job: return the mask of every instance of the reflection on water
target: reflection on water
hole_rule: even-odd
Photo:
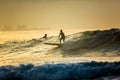
[[[44,53],[49,50],[46,49],[51,49],[50,47],[52,46],[42,45],[41,42],[40,44],[38,39],[38,43],[35,43],[34,40],[30,42],[27,40],[30,40],[36,38],[36,39],[40,38],[44,36],[44,34],[48,34],[48,36],[58,36],[59,34],[59,30],[38,30],[34,31],[0,31],[0,43],[3,43],[7,41],[18,41],[18,43],[11,43],[5,44],[6,45],[4,48],[0,48],[1,53],[0,54],[0,65],[10,65],[8,64],[14,65],[15,63],[15,65],[23,63],[33,63],[40,64],[47,63],[47,61],[54,62],[54,61],[58,63],[62,59],[57,59],[62,56],[59,54],[52,56],[54,55],[46,55],[41,53],[45,52]],[[78,30],[64,30],[65,34],[67,35],[72,34],[80,31]],[[30,45],[33,45],[33,47],[30,47]],[[26,40],[25,43],[23,40]],[[56,59],[53,57],[57,57]],[[23,41],[24,42],[21,42],[19,41]],[[10,46],[8,47],[6,46]],[[34,43],[36,44],[33,44]],[[29,47],[26,47],[27,46]]]

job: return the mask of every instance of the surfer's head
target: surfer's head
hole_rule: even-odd
[[[61,28],[60,32],[63,32]]]

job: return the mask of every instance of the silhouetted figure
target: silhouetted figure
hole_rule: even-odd
[[[61,29],[60,31],[59,38],[60,44],[61,44],[62,39],[64,43],[65,39],[65,35],[63,31]]]
[[[47,38],[47,34],[46,33],[43,37],[43,38]]]

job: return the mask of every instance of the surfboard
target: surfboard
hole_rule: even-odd
[[[45,43],[43,44],[52,45],[62,45],[59,43]]]

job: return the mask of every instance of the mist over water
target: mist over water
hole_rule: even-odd
[[[54,40],[57,40],[57,42],[59,42],[58,37],[60,31],[58,30],[35,30],[33,31],[0,31],[0,49],[1,53],[0,54],[0,58],[1,62],[0,65],[7,65],[11,64],[14,65],[18,65],[22,63],[33,63],[37,64],[52,63],[52,62],[59,63],[59,62],[61,63],[62,61],[60,57],[62,56],[61,54],[51,55],[53,54],[46,55],[47,52],[51,52],[49,50],[56,48],[56,46],[45,45],[43,44],[45,40],[41,38],[45,35],[43,34],[47,34],[48,36],[48,37],[52,38],[52,36],[56,36],[55,39],[54,38],[51,40],[50,41],[54,42]],[[63,30],[67,36],[68,35],[75,33],[80,31],[78,30]]]

